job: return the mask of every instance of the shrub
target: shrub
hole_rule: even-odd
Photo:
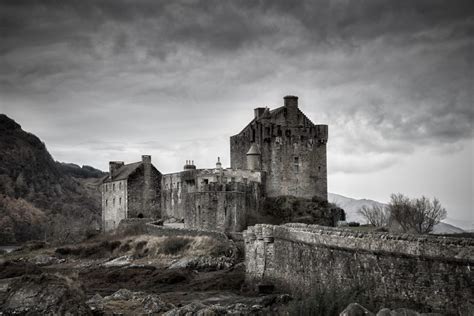
[[[190,239],[181,237],[168,237],[163,241],[161,246],[164,254],[173,255],[174,255],[184,250],[188,247],[190,243]]]
[[[358,222],[349,222],[347,225],[350,227],[359,227],[360,225],[360,223]]]
[[[424,234],[431,232],[434,226],[447,216],[447,212],[441,205],[437,198],[431,200],[423,196],[417,199],[410,199],[402,194],[392,194],[390,204],[389,202],[388,209],[392,219],[400,225],[405,232],[413,232]]]
[[[371,206],[362,206],[358,211],[359,214],[370,224],[376,227],[383,227],[388,225],[390,214],[389,210],[384,206],[376,204],[375,204]]]

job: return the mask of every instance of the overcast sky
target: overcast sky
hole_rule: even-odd
[[[254,1],[196,1],[192,0],[172,1],[6,1],[2,0],[0,10],[0,110],[43,140],[56,160],[91,165],[106,171],[109,160],[138,161],[141,154],[151,154],[154,165],[163,173],[180,171],[186,159],[193,159],[198,167],[213,167],[217,156],[221,156],[225,166],[229,165],[229,137],[239,132],[253,117],[253,108],[264,106],[272,108],[282,105],[284,94],[299,95],[300,107],[315,123],[328,124],[330,133],[328,145],[329,191],[356,198],[367,198],[387,202],[391,193],[400,192],[412,197],[424,195],[439,198],[458,225],[473,227],[473,187],[474,107],[473,102],[474,6],[472,1],[383,1]]]

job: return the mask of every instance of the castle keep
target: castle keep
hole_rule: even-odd
[[[143,156],[142,162],[125,165],[121,162],[110,162],[110,175],[103,183],[102,192],[103,226],[106,231],[117,227],[121,219],[139,217],[174,219],[184,222],[185,227],[218,230],[230,232],[241,231],[247,227],[248,219],[256,215],[260,209],[262,198],[289,195],[304,198],[316,198],[327,201],[327,178],[326,145],[328,138],[328,125],[314,125],[298,107],[298,96],[285,96],[284,105],[273,110],[266,108],[255,108],[254,118],[240,133],[230,138],[231,168],[223,169],[219,158],[214,169],[197,169],[192,161],[187,161],[182,171],[163,175],[152,165],[150,156]]]
[[[241,132],[230,139],[231,155],[231,169],[243,169],[260,170],[266,173],[265,191],[268,196],[292,195],[298,197],[311,198],[315,196],[327,201],[327,178],[326,145],[328,138],[328,125],[314,125],[298,107],[298,96],[285,96],[284,101],[284,106],[271,110],[267,108],[256,108],[254,118]]]

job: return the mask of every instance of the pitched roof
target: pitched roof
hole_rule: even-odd
[[[107,182],[119,180],[123,180],[128,179],[128,178],[132,173],[136,171],[136,169],[140,167],[143,163],[142,161],[138,162],[127,164],[121,167],[116,171],[115,175],[111,178],[109,174],[109,177],[103,182]]]
[[[233,136],[236,136],[242,134],[246,129],[256,121],[258,121],[262,119],[271,119],[277,116],[283,112],[285,108],[285,106],[280,106],[280,107],[267,111],[259,118],[258,119],[254,118],[237,134]],[[306,119],[311,125],[315,125],[306,115],[302,110],[298,108],[298,111],[301,116],[302,114],[303,119]]]
[[[258,147],[255,143],[252,143],[252,144],[249,150],[246,155],[260,155],[261,153]]]

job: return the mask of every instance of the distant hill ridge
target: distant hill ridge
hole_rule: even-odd
[[[338,206],[345,210],[346,214],[346,220],[349,222],[353,222],[366,223],[365,219],[357,212],[361,207],[366,206],[371,207],[375,205],[386,206],[384,203],[368,199],[356,199],[333,193],[328,193],[328,200],[333,203],[337,204]],[[432,233],[439,234],[453,234],[465,232],[460,228],[450,224],[442,222],[437,225],[436,224]]]

